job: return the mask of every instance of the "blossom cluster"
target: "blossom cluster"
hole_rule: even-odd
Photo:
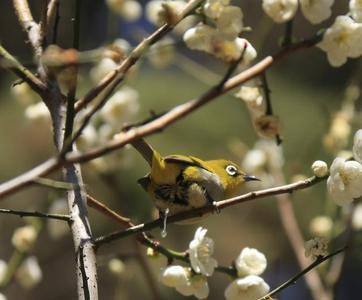
[[[361,186],[362,178],[362,128],[356,132],[354,137],[353,152],[353,156],[354,160],[347,160],[346,158],[338,157],[334,160],[330,168],[330,175],[327,181],[327,185],[328,191],[331,196],[336,203],[340,205],[351,203],[353,200],[362,196],[362,184]]]
[[[276,135],[280,134],[280,123],[278,117],[273,115],[267,114],[266,103],[261,91],[260,85],[253,82],[251,82],[244,85],[240,88],[239,92],[235,94],[236,97],[242,99],[246,104],[250,114],[254,128],[260,137],[265,138],[275,138]]]
[[[196,26],[189,29],[185,32],[183,38],[187,46],[191,49],[203,51],[208,53],[226,62],[230,62],[235,61],[241,58],[241,65],[248,65],[256,56],[256,51],[247,40],[239,37],[240,34],[243,30],[243,14],[240,7],[231,5],[229,0],[217,1],[219,0],[206,0],[203,5],[201,12],[203,16],[203,21],[199,22]]]
[[[271,175],[273,172],[283,167],[284,161],[282,150],[282,148],[276,145],[275,141],[263,139],[259,139],[255,144],[249,151],[247,151],[241,162],[242,169],[248,174],[252,174],[261,179],[262,180],[251,183],[253,187],[264,188],[268,188],[275,185],[275,178]]]
[[[337,16],[333,24],[324,32],[322,40],[317,46],[327,53],[327,57],[330,64],[335,67],[343,65],[347,60],[347,58],[356,58],[362,56],[362,23],[362,8],[361,1],[355,0],[349,0],[349,12],[345,15]],[[317,24],[329,18],[332,14],[331,8],[335,0],[323,0],[319,1],[305,0],[263,0],[262,6],[265,13],[277,23],[283,23],[292,20],[296,13],[300,4],[302,13],[307,20],[313,24]]]
[[[38,233],[36,229],[33,225],[26,225],[16,229],[14,232],[11,240],[14,247],[14,253],[19,253],[20,256],[24,256],[24,260],[20,261],[18,265],[13,262],[8,263],[0,258],[0,284],[7,283],[6,280],[8,280],[8,271],[17,266],[14,276],[16,280],[23,288],[27,289],[31,289],[41,281],[43,276],[42,271],[40,267],[37,259],[35,256],[29,255],[37,238]],[[0,293],[0,300],[6,300],[6,296]]]
[[[161,275],[161,280],[164,285],[175,288],[181,294],[187,296],[193,295],[199,299],[204,299],[208,297],[209,293],[209,288],[207,278],[213,275],[215,269],[218,265],[216,259],[212,257],[214,250],[214,243],[212,239],[206,236],[207,230],[199,226],[195,233],[194,239],[190,242],[188,252],[191,267],[186,267],[179,265],[171,265],[162,270]],[[267,283],[260,276],[266,268],[267,264],[266,256],[254,248],[243,248],[239,255],[234,261],[233,267],[237,278],[229,284],[225,291],[225,298],[228,300],[252,300],[264,296],[270,289]]]
[[[137,90],[125,85],[115,91],[115,92],[91,120],[89,124],[85,127],[77,141],[77,146],[82,150],[93,147],[102,145],[114,137],[114,135],[121,130],[124,124],[131,122],[139,110],[139,96]],[[25,116],[36,130],[50,128],[51,119],[49,111],[46,105],[36,95],[26,83],[22,83],[14,86],[12,90],[14,96],[24,108],[24,112]],[[116,69],[119,64],[124,58],[131,48],[128,42],[122,39],[116,39],[109,46],[105,47],[102,55],[98,63],[96,63],[90,71],[90,78],[92,82],[97,83],[106,75]],[[122,151],[116,152],[108,156],[95,159],[90,162],[90,165],[100,172],[109,172],[114,170],[120,166],[126,167],[130,165],[131,157],[127,147]],[[83,117],[92,106],[92,104],[78,114],[75,119],[75,128],[79,127],[83,121]],[[61,84],[61,74],[57,74]],[[98,98],[92,102],[97,103]],[[67,84],[63,88],[67,89]],[[158,59],[155,56],[154,60]]]

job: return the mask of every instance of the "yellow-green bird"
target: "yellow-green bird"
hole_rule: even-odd
[[[180,212],[204,206],[223,199],[234,196],[242,184],[248,181],[260,180],[254,176],[248,175],[243,172],[236,163],[225,159],[209,160],[205,161],[192,156],[182,155],[171,155],[163,157],[155,150],[143,139],[132,142],[133,147],[140,153],[149,164],[151,169],[149,174],[138,180],[139,183],[152,198],[162,216],[168,208],[171,215]]]

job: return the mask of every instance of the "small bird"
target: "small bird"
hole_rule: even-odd
[[[137,181],[152,198],[162,217],[167,209],[170,215],[195,208],[198,208],[235,195],[241,185],[247,181],[260,180],[254,176],[248,175],[243,172],[236,163],[225,159],[209,160],[206,161],[192,156],[180,155],[171,155],[163,157],[155,150],[143,139],[138,139],[131,144],[144,158],[150,166],[150,173]]]

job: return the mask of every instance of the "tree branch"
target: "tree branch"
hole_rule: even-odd
[[[345,251],[346,247],[343,248],[335,251],[326,256],[317,258],[313,263],[308,266],[303,270],[299,273],[291,278],[281,285],[266,295],[258,299],[259,300],[269,300],[273,298],[271,297],[275,295],[278,293],[282,290],[296,283],[297,280],[309,272],[325,261],[342,252]]]
[[[32,14],[30,10],[29,5],[27,0],[13,0],[14,7],[17,17],[22,28],[27,34],[35,56],[37,63],[41,57],[42,51],[42,45],[40,28],[39,24],[34,21]]]
[[[13,56],[0,44],[0,67],[11,70],[13,72],[19,77],[23,80],[37,93],[42,96],[45,94],[47,88],[45,84],[38,78],[28,69],[24,66]]]
[[[142,41],[128,56],[115,70],[109,73],[93,88],[81,99],[77,102],[76,107],[77,112],[86,106],[114,81],[117,81],[117,85],[123,81],[125,74],[144,54],[149,48],[151,46],[163,37],[169,32],[186,16],[191,12],[205,0],[190,0],[187,4],[182,12],[181,12],[177,21],[171,24],[165,24],[159,28],[149,36]]]
[[[106,146],[94,149],[84,153],[69,153],[62,161],[58,158],[52,158],[46,162],[23,174],[0,185],[0,198],[10,194],[31,183],[33,179],[39,176],[43,176],[58,168],[65,163],[84,162],[94,159],[117,149],[121,148],[127,144],[139,138],[148,136],[157,132],[185,117],[192,112],[206,104],[217,97],[227,92],[250,79],[259,75],[272,66],[272,64],[286,56],[287,54],[302,48],[311,47],[320,40],[320,34],[309,39],[304,40],[278,52],[274,57],[268,56],[253,66],[228,80],[224,85],[223,89],[218,89],[214,88],[200,97],[189,101],[174,108],[165,114],[141,126],[132,129],[124,133],[121,138],[109,142]],[[53,161],[53,165],[47,166],[48,161]],[[34,173],[35,177],[31,178],[34,169],[38,170]]]
[[[257,199],[280,194],[291,193],[298,190],[307,188],[316,184],[326,179],[326,177],[322,178],[312,177],[307,179],[294,183],[272,188],[252,192],[236,197],[217,202],[212,205],[208,205],[200,208],[198,208],[168,216],[167,221],[169,224],[199,217],[210,213],[217,212],[227,207],[241,203]],[[145,232],[162,226],[164,221],[163,217],[150,222],[132,226],[124,230],[118,231],[95,239],[95,245],[98,247],[106,243],[142,232]]]
[[[20,217],[34,217],[43,218],[59,220],[64,221],[70,222],[70,217],[66,215],[56,214],[41,213],[36,211],[32,212],[21,211],[8,209],[0,209],[0,213],[7,214],[11,214],[16,215]]]

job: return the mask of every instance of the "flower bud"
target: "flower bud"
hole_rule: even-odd
[[[34,227],[30,225],[28,225],[16,229],[12,237],[12,243],[14,247],[18,250],[22,252],[28,252],[32,247],[37,237],[37,233]]]
[[[331,218],[327,216],[318,216],[314,218],[313,218],[311,222],[309,227],[312,234],[316,236],[323,237],[329,237],[332,231],[333,226],[333,222]]]
[[[16,272],[16,278],[21,286],[22,286],[27,289],[30,289],[41,281],[42,277],[42,272],[39,265],[37,260],[36,257],[32,256],[27,258],[26,258]]]
[[[318,160],[314,162],[311,167],[315,176],[318,177],[323,177],[327,175],[328,173],[328,167],[325,161]]]
[[[122,260],[121,260],[117,258],[114,258],[110,260],[108,264],[108,269],[109,267],[110,272],[116,275],[120,275],[120,274],[124,273],[126,267]]]

